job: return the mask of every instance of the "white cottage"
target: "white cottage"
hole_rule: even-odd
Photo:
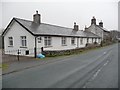
[[[33,21],[26,20],[17,18],[13,18],[3,33],[4,39],[4,49],[6,54],[12,54],[17,55],[18,49],[21,55],[33,56],[39,53],[41,53],[41,48],[42,46],[44,50],[63,50],[79,48],[85,47],[87,43],[92,43],[96,42],[100,44],[101,40],[101,37],[90,32],[82,31],[84,30],[79,30],[78,24],[77,26],[75,22],[73,28],[68,28],[54,25],[43,23],[41,21],[41,15],[37,13],[39,12],[37,11],[36,10],[36,14],[33,15]]]

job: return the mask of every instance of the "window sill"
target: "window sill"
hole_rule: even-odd
[[[65,45],[61,45],[63,46],[67,46],[66,43]]]
[[[12,46],[7,46],[10,47],[14,47]]]
[[[75,45],[77,44],[73,44],[71,45]]]
[[[84,45],[82,44],[84,43],[80,44],[80,45]]]
[[[48,48],[53,46],[46,46],[43,48]]]
[[[26,48],[28,47],[20,46],[20,48]]]

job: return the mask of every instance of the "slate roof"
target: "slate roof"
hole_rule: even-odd
[[[41,35],[45,35],[58,36],[68,36],[73,37],[71,36],[76,37],[100,37],[90,32],[86,32],[81,30],[76,31],[72,29],[74,28],[68,28],[55,25],[48,24],[44,23],[38,24],[32,22],[32,21],[16,18],[12,18],[17,22],[29,32],[34,35],[39,35],[37,36]],[[7,28],[6,29],[7,31]]]
[[[105,32],[111,33],[108,31],[108,30],[98,25],[96,25],[97,27],[101,29]]]

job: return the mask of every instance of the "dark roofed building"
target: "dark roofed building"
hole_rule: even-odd
[[[44,23],[40,23],[40,24],[33,23],[33,21],[26,20],[24,19],[14,18],[13,17],[12,22],[16,21],[18,23],[29,32],[33,35],[35,36],[39,36],[39,35],[44,36],[48,35],[46,36],[61,36],[76,37],[99,37],[95,34],[90,32],[88,32],[81,30],[75,30],[74,28],[70,28],[58,26]],[[4,33],[4,35],[7,31],[7,27],[6,30]]]
[[[37,54],[40,53],[41,53],[41,49],[43,46],[44,50],[63,50],[79,48],[85,47],[87,43],[92,43],[97,42],[99,45],[101,41],[101,37],[100,36],[95,34],[91,32],[84,31],[79,29],[79,27],[75,22],[73,28],[62,27],[60,26],[43,23],[41,21],[41,15],[37,13],[39,12],[37,11],[36,10],[36,14],[33,15],[33,21],[22,19],[17,18],[13,18],[3,33],[5,45],[5,51],[14,50],[18,50],[18,48],[21,52],[19,53],[24,55],[25,54],[29,56],[34,55],[34,49],[37,48],[36,50]],[[17,54],[17,52],[14,52],[14,54]],[[12,52],[11,54],[13,54]]]

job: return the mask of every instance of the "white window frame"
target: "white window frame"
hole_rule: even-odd
[[[13,46],[13,37],[8,37],[9,46]]]
[[[49,37],[44,37],[44,43],[45,47],[53,46],[52,45],[52,37],[51,37],[47,36]]]
[[[71,44],[74,45],[75,45],[75,37],[72,37],[71,40]]]
[[[87,43],[89,43],[89,38],[87,38]]]
[[[80,44],[83,45],[83,38],[80,38]]]
[[[41,43],[42,38],[40,37],[37,38],[39,44],[40,43]]]
[[[20,36],[21,40],[21,46],[23,47],[27,47],[27,37],[25,36]]]
[[[67,38],[65,37],[61,37],[61,42],[62,46],[66,46],[67,44]]]

